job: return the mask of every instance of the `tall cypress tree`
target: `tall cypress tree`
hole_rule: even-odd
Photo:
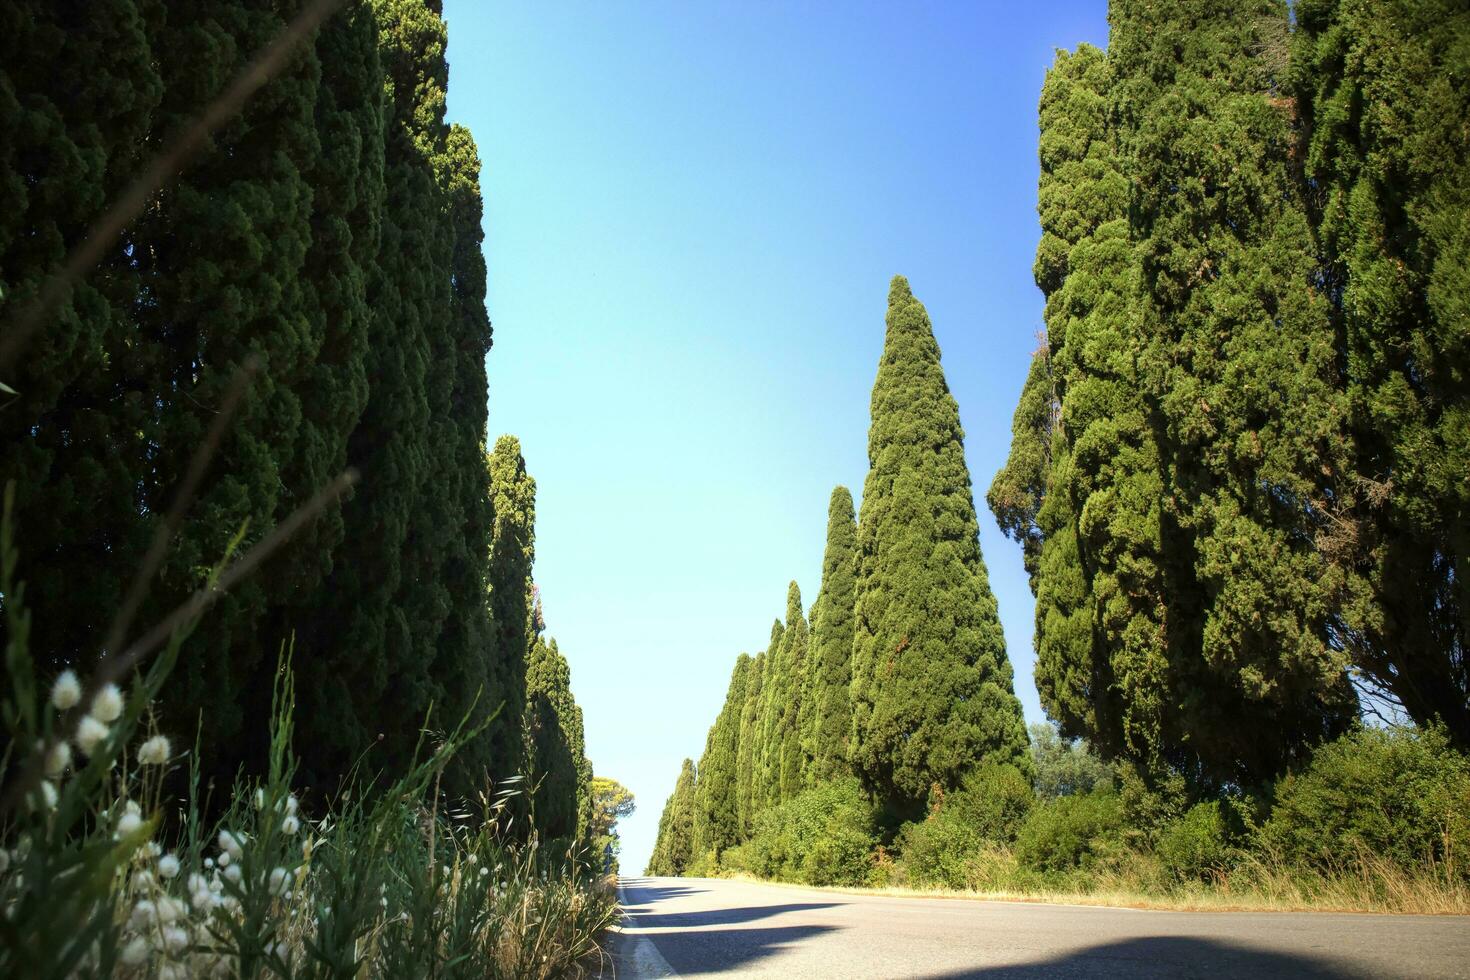
[[[491,641],[485,653],[487,702],[491,710],[500,710],[487,736],[487,748],[492,764],[492,776],[499,781],[521,773],[522,743],[519,707],[525,702],[526,658],[535,629],[531,577],[534,558],[535,480],[528,475],[518,439],[502,434],[488,459],[494,528],[490,546],[488,599],[492,626]]]
[[[1110,9],[1114,119],[1130,189],[1129,226],[1142,268],[1140,373],[1167,483],[1162,519],[1166,662],[1142,665],[1148,697],[1162,697],[1162,705],[1142,705],[1160,745],[1183,746],[1210,780],[1249,784],[1269,777],[1351,722],[1356,708],[1339,645],[1332,634],[1331,611],[1352,597],[1358,584],[1316,547],[1354,493],[1347,471],[1346,404],[1336,391],[1337,362],[1327,298],[1316,289],[1306,215],[1290,170],[1291,120],[1278,95],[1285,80],[1289,15],[1280,0],[1221,5],[1202,0],[1159,5],[1140,0],[1115,0]]]
[[[530,646],[526,668],[527,700],[524,709],[524,725],[528,774],[534,788],[532,804],[535,825],[545,839],[571,838],[578,832],[580,764],[584,750],[580,743],[580,718],[574,716],[575,704],[570,689],[570,668],[553,639],[546,640],[538,634]]]
[[[764,701],[764,685],[766,666],[770,659],[768,652],[760,652],[752,661],[748,670],[744,700],[740,715],[736,773],[736,798],[739,838],[744,839],[751,833],[755,814],[760,807],[756,786],[762,733],[761,714]]]
[[[697,783],[695,766],[692,760],[685,758],[674,791],[670,796],[661,815],[656,840],[644,874],[651,876],[681,876],[689,866],[695,854],[693,840],[693,821]]]
[[[1333,562],[1366,568],[1371,588],[1360,603],[1344,610],[1344,634],[1368,679],[1395,698],[1421,724],[1441,720],[1461,746],[1470,746],[1470,456],[1470,237],[1464,218],[1470,207],[1470,158],[1461,124],[1470,112],[1464,68],[1470,61],[1470,11],[1459,0],[1302,0],[1294,6],[1298,28],[1292,89],[1308,140],[1305,167],[1324,269],[1324,283],[1341,343],[1352,430],[1356,507],[1317,542]]]
[[[782,667],[779,691],[779,767],[777,789],[779,801],[789,800],[800,793],[804,785],[805,757],[800,723],[804,690],[806,686],[809,630],[803,609],[800,591],[796,582],[789,583],[785,628],[782,639]]]
[[[860,519],[852,694],[854,766],[868,787],[899,814],[920,812],[933,786],[952,788],[967,769],[983,761],[1026,765],[1027,736],[979,546],[978,527],[956,402],[947,388],[928,315],[902,277],[894,277],[889,293],[886,340],[873,393],[869,461]]]
[[[785,685],[785,668],[783,650],[784,627],[780,619],[773,622],[767,650],[762,688],[761,705],[757,722],[759,733],[756,744],[755,766],[752,778],[752,814],[779,802],[780,772],[780,720],[782,716],[782,705],[778,698]]]
[[[809,684],[802,706],[805,716],[803,735],[810,782],[827,781],[848,772],[848,736],[851,720],[849,701],[856,579],[857,527],[851,492],[840,486],[831,491],[821,587],[817,602],[813,605]]]
[[[747,684],[752,662],[748,654],[743,653],[736,659],[725,701],[710,732],[705,752],[699,763],[693,835],[695,856],[702,858],[711,851],[717,856],[740,841],[737,772],[742,714],[745,705]]]

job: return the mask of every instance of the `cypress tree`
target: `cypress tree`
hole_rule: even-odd
[[[651,876],[681,876],[689,866],[695,854],[693,843],[693,821],[697,783],[695,766],[692,760],[685,758],[674,791],[670,796],[661,815],[655,845],[644,874]]]
[[[1103,52],[1085,44],[1074,53],[1060,51],[1046,78],[1040,102],[1040,175],[1038,195],[1042,234],[1034,267],[1035,280],[1046,296],[1047,341],[1034,356],[1015,414],[1010,455],[987,495],[1002,530],[1022,544],[1035,603],[1036,684],[1044,707],[1069,735],[1089,737],[1115,753],[1127,750],[1115,658],[1126,676],[1134,666],[1160,662],[1163,656],[1158,534],[1162,478],[1135,366],[1141,342],[1135,315],[1136,271],[1126,220],[1127,190],[1106,125],[1112,72]]]
[[[517,707],[525,702],[526,662],[529,645],[536,631],[530,574],[534,560],[535,482],[528,474],[516,437],[502,434],[488,460],[494,528],[490,549],[488,598],[492,627],[491,642],[486,652],[487,693],[490,710],[501,709],[487,736],[488,751],[493,765],[492,773],[497,782],[521,773],[521,728]]]
[[[109,249],[97,270],[74,285],[18,358],[5,366],[0,380],[18,394],[0,394],[0,480],[16,481],[15,538],[32,615],[31,650],[51,670],[97,657],[106,630],[153,530],[153,518],[140,513],[138,488],[147,486],[149,421],[154,414],[153,391],[130,353],[136,340],[131,313],[139,287],[125,239]],[[0,236],[0,327],[8,328],[85,235],[88,228],[140,169],[163,89],[151,31],[161,11],[137,0],[102,0],[85,8],[43,0],[21,0],[0,6]],[[85,67],[58,84],[59,66]]]
[[[746,839],[751,831],[755,814],[760,806],[756,788],[756,779],[759,761],[762,731],[761,724],[761,713],[764,702],[764,678],[766,666],[770,659],[767,652],[760,652],[751,662],[747,675],[744,701],[740,715],[736,773],[736,798],[738,825],[737,837]]]
[[[535,825],[545,839],[571,838],[578,832],[581,761],[584,756],[581,743],[580,720],[570,689],[570,668],[553,639],[547,640],[538,635],[531,644],[526,666],[527,701],[523,712],[528,775],[534,788],[532,803]]]
[[[778,699],[785,685],[783,647],[784,626],[778,618],[773,623],[767,650],[762,690],[762,700],[757,723],[759,734],[757,738],[755,764],[752,780],[752,814],[779,802],[782,703]]]
[[[1292,90],[1307,139],[1304,163],[1323,267],[1323,285],[1341,344],[1353,439],[1352,466],[1357,506],[1317,541],[1331,561],[1365,569],[1370,589],[1344,611],[1342,632],[1369,682],[1396,700],[1422,725],[1439,720],[1463,748],[1470,743],[1470,536],[1470,331],[1470,236],[1463,219],[1470,207],[1470,157],[1461,123],[1470,113],[1464,69],[1470,62],[1470,12],[1460,0],[1302,0],[1295,5],[1297,29]]]
[[[746,689],[752,661],[747,654],[741,653],[736,661],[724,704],[709,734],[706,749],[698,767],[699,776],[695,803],[693,837],[695,856],[702,858],[711,852],[716,856],[740,841],[737,774],[741,721],[746,699]]]
[[[848,733],[851,721],[848,692],[850,687],[856,576],[857,528],[851,492],[840,486],[831,491],[821,587],[812,617],[810,684],[802,704],[806,719],[803,728],[809,782],[827,781],[848,773]]]
[[[779,801],[790,800],[804,788],[805,756],[800,722],[803,696],[807,675],[808,624],[804,615],[800,592],[794,580],[789,586],[785,628],[782,639],[782,667],[779,691],[779,767],[777,789]]]
[[[1139,0],[1117,0],[1110,8],[1114,119],[1130,191],[1129,222],[1141,266],[1139,370],[1166,481],[1161,520],[1167,659],[1128,667],[1144,678],[1135,697],[1130,676],[1118,680],[1132,698],[1140,736],[1197,757],[1201,775],[1212,781],[1258,784],[1352,722],[1356,708],[1339,645],[1332,635],[1331,612],[1354,594],[1354,578],[1326,561],[1316,544],[1348,501],[1345,401],[1335,391],[1337,365],[1327,299],[1315,288],[1307,220],[1290,168],[1291,120],[1277,96],[1285,79],[1288,25],[1285,3],[1263,0],[1224,7],[1204,0],[1158,5]]]
[[[886,341],[872,398],[869,462],[859,527],[852,694],[854,767],[870,790],[899,814],[920,812],[933,786],[952,788],[967,769],[985,761],[1027,766],[1027,738],[996,611],[979,548],[978,529],[957,406],[946,385],[928,316],[902,277],[894,277],[889,295]]]

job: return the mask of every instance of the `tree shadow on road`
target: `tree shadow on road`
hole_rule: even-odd
[[[1260,949],[1200,937],[1156,936],[1135,938],[1097,945],[1033,962],[937,973],[919,973],[926,980],[1032,980],[1075,977],[1177,978],[1192,977],[1249,977],[1255,980],[1286,978],[1313,980],[1355,980],[1369,975],[1337,961],[1329,953],[1320,956]]]
[[[727,972],[746,968],[789,947],[836,930],[834,926],[767,926],[746,928],[701,930],[694,929],[648,935],[664,958],[679,975],[700,975]]]
[[[637,929],[691,929],[707,926],[745,923],[786,913],[837,907],[846,903],[808,903],[730,908],[698,911],[662,913],[624,907],[632,921],[632,926]],[[663,934],[652,936],[656,942],[662,942]]]

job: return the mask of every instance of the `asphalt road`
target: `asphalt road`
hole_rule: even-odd
[[[625,979],[670,976],[711,976],[980,978],[1165,977],[1314,977],[1470,978],[1470,918],[1292,913],[1192,913],[852,894],[723,880],[664,878],[623,879],[621,888],[625,919],[613,943],[613,962],[603,975]]]

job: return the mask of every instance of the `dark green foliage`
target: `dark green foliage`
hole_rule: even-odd
[[[531,646],[526,665],[526,700],[524,712],[527,774],[535,788],[532,798],[534,823],[545,839],[573,838],[579,828],[580,764],[584,754],[580,718],[570,690],[570,668],[553,639],[547,640],[538,635]]]
[[[736,772],[736,797],[738,836],[743,840],[753,829],[755,814],[761,804],[756,787],[760,756],[761,714],[764,703],[764,688],[765,668],[770,659],[769,651],[758,654],[748,668],[744,701],[740,715]]]
[[[1207,880],[1227,869],[1235,853],[1228,841],[1227,828],[1220,802],[1212,800],[1196,804],[1181,816],[1165,825],[1158,836],[1155,851],[1165,871],[1177,880]]]
[[[969,863],[974,856],[987,847],[1003,846],[1013,841],[1035,802],[1028,778],[1013,766],[989,764],[967,773],[958,788],[935,801],[927,818],[903,826],[896,842],[905,873],[913,884],[961,889],[969,885]]]
[[[1084,740],[1066,740],[1051,723],[1039,723],[1029,726],[1034,785],[1036,794],[1044,799],[1090,792],[1099,787],[1106,788],[1113,784],[1113,770],[1093,752]]]
[[[492,708],[502,703],[506,705],[490,730],[489,748],[494,767],[491,773],[498,782],[520,773],[521,727],[514,707],[525,703],[525,665],[530,642],[539,628],[534,615],[531,576],[534,559],[535,481],[527,472],[517,438],[505,434],[498,439],[488,459],[494,527],[489,556],[489,606],[493,630],[489,647],[485,652],[489,677],[487,692]]]
[[[711,853],[716,856],[740,841],[737,773],[741,719],[745,705],[747,683],[752,661],[748,655],[742,653],[736,661],[724,704],[709,734],[705,752],[700,761],[694,811],[693,840],[695,853],[702,857]]]
[[[133,332],[130,310],[139,282],[121,243],[107,253],[97,273],[76,285],[0,380],[19,394],[0,394],[0,478],[16,480],[16,539],[34,613],[34,655],[47,665],[96,655],[105,641],[104,632],[151,533],[152,521],[139,518],[139,499],[122,488],[145,487],[151,406],[134,379],[143,376],[124,352]],[[0,238],[0,329],[6,330],[141,164],[163,90],[152,31],[160,12],[154,5],[127,0],[82,4],[29,0],[0,6]],[[85,66],[85,71],[68,71],[70,84],[56,84],[63,66]]]
[[[1369,587],[1344,611],[1345,629],[1360,668],[1423,725],[1440,720],[1460,747],[1470,747],[1470,460],[1470,227],[1470,153],[1462,123],[1470,113],[1470,11],[1461,0],[1301,0],[1294,5],[1297,26],[1292,89],[1307,142],[1304,164],[1323,263],[1321,288],[1332,305],[1346,385],[1353,441],[1352,482],[1344,481],[1344,515],[1318,541],[1328,560],[1365,570]]]
[[[886,340],[872,397],[869,462],[860,518],[852,692],[852,761],[867,787],[898,811],[920,811],[934,786],[953,787],[964,771],[983,761],[1026,765],[1026,734],[996,611],[979,548],[978,529],[957,406],[945,382],[928,316],[902,277],[894,277],[889,296]]]
[[[1325,560],[1315,542],[1330,531],[1346,490],[1345,400],[1333,389],[1337,365],[1328,302],[1311,287],[1314,273],[1305,209],[1295,190],[1288,155],[1293,140],[1288,113],[1275,99],[1283,83],[1288,26],[1286,3],[1268,0],[1222,6],[1205,0],[1159,5],[1139,0],[1114,0],[1109,13],[1117,144],[1130,185],[1129,223],[1142,274],[1140,374],[1167,484],[1162,519],[1166,660],[1117,678],[1129,703],[1124,737],[1135,755],[1142,744],[1213,781],[1258,784],[1346,727],[1357,710],[1342,655],[1331,634],[1331,612],[1355,584]]]
[[[1383,858],[1409,871],[1431,862],[1445,875],[1470,878],[1470,759],[1452,747],[1443,729],[1388,729],[1364,728],[1322,747],[1304,771],[1284,777],[1276,786],[1274,809],[1259,831],[1264,847],[1294,862],[1325,868],[1345,868],[1367,857]]]
[[[1034,809],[1019,831],[1016,846],[1016,857],[1026,866],[1040,871],[1063,872],[1080,867],[1085,868],[1121,848],[1121,834],[1124,824],[1123,809],[1118,795],[1105,790],[1091,793],[1066,796],[1042,802]]]
[[[644,874],[651,876],[680,876],[688,869],[695,853],[694,840],[694,816],[697,790],[696,769],[692,760],[685,758],[674,790],[667,801],[659,821],[657,836]]]
[[[808,675],[809,683],[802,702],[802,727],[809,784],[834,778],[848,773],[848,740],[851,721],[849,698],[856,584],[857,525],[851,495],[847,488],[838,486],[831,493],[820,593],[813,607]]]
[[[751,840],[730,854],[730,866],[759,876],[816,885],[859,885],[866,881],[876,840],[873,810],[856,780],[849,778],[821,784],[759,814]]]

